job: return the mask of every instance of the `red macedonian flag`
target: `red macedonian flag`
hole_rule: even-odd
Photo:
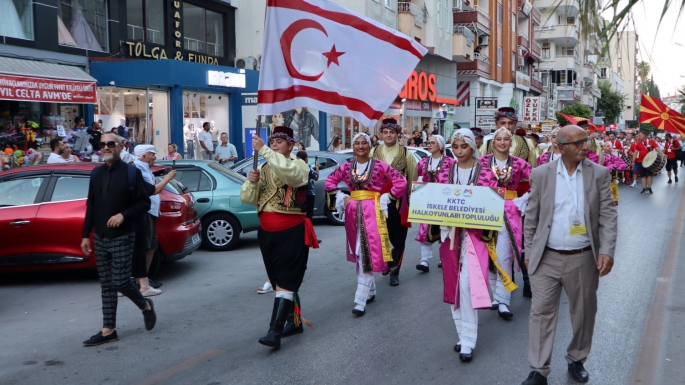
[[[641,123],[649,123],[653,125],[657,128],[663,130],[673,133],[685,136],[685,117],[679,113],[669,108],[659,99],[648,96],[643,94],[641,102],[639,121]]]
[[[427,49],[415,40],[378,22],[350,11],[340,5],[324,0],[268,0],[267,6],[258,96],[258,114],[263,115],[277,114],[292,109],[306,107],[316,109],[337,115],[353,117],[365,126],[372,127],[394,100],[422,57],[427,53]]]

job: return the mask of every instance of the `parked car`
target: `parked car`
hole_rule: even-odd
[[[445,154],[449,157],[456,158],[453,153],[451,148],[451,144],[447,144],[445,148]],[[428,148],[426,147],[422,148],[422,149],[428,152]]]
[[[84,255],[80,247],[90,176],[92,169],[102,163],[81,162],[83,163],[51,164],[15,169],[0,173],[0,233],[4,241],[0,250],[0,271],[41,270],[96,268],[94,254]],[[177,180],[172,180],[160,194],[161,199],[160,214],[156,228],[159,248],[150,270],[151,277],[163,262],[170,262],[181,259],[195,251],[201,245],[199,233],[201,225],[198,219],[192,195]],[[151,171],[159,178],[166,173],[166,168],[155,166]]]
[[[256,212],[256,206],[243,204],[240,198],[240,189],[247,178],[213,161],[197,160],[178,160],[174,161],[161,161],[157,164],[168,166],[171,165],[178,172],[176,177],[195,197],[196,210],[202,223],[202,243],[205,248],[214,251],[224,251],[236,248],[241,234],[259,229],[259,219]]]
[[[344,225],[344,212],[330,212],[326,206],[325,180],[339,165],[348,161],[353,156],[350,154],[344,154],[332,152],[312,151],[307,151],[308,155],[308,164],[313,167],[316,157],[318,157],[319,165],[319,179],[315,183],[315,201],[313,214],[315,217],[320,216],[326,216],[331,224],[339,226]],[[249,157],[234,164],[231,169],[245,176],[252,169],[254,162],[253,158]],[[347,192],[348,188],[343,182],[338,185],[342,191]],[[259,166],[265,162],[265,158],[259,157]]]

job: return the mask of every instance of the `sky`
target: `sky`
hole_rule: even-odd
[[[675,94],[676,90],[685,84],[685,30],[685,11],[680,20],[676,22],[681,1],[672,1],[672,5],[659,26],[659,21],[665,0],[644,0],[634,7],[632,13],[635,28],[639,38],[639,52],[636,60],[650,63],[654,80],[659,87],[662,97]],[[619,9],[623,7],[627,1],[621,0]],[[612,14],[604,14],[608,18]]]

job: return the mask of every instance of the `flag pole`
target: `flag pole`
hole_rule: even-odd
[[[258,166],[258,156],[259,156],[257,151],[256,150],[255,152],[253,147],[253,170],[257,170]],[[261,124],[262,116],[258,115],[257,119],[256,130],[256,135],[260,135],[261,129]]]

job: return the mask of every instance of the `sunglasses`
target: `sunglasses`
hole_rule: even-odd
[[[99,145],[100,149],[105,149],[103,148],[107,147],[111,149],[115,148],[117,145],[118,144],[114,141],[109,141],[105,142],[100,142]]]

